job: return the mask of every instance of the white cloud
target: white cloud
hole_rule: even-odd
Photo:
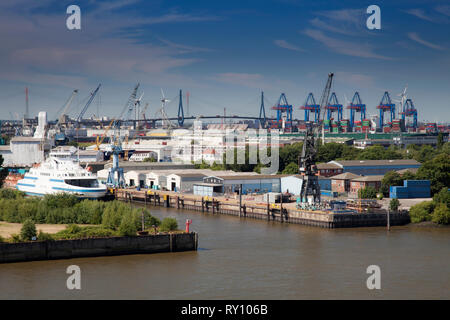
[[[434,49],[439,50],[443,50],[444,48],[438,45],[432,43],[428,41],[422,39],[417,33],[411,32],[412,33],[408,33],[408,37],[412,40],[425,46]]]
[[[392,58],[385,56],[374,53],[372,47],[368,45],[364,45],[359,42],[353,41],[346,41],[325,35],[322,31],[318,30],[310,29],[306,29],[303,33],[315,40],[320,42],[335,52],[346,55],[365,58],[373,58],[387,60],[391,60]]]
[[[404,11],[409,14],[417,17],[423,20],[430,21],[430,22],[434,22],[433,18],[425,13],[422,9],[411,9]]]
[[[285,49],[301,52],[304,52],[305,50],[299,47],[289,43],[285,40],[274,40],[274,43],[278,46]]]
[[[442,14],[450,17],[450,5],[441,5],[436,7],[435,6],[435,10],[440,13]]]

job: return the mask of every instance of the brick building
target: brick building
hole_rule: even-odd
[[[340,193],[350,192],[350,183],[353,179],[361,177],[361,176],[348,172],[331,177],[331,190]]]
[[[329,177],[337,175],[343,173],[343,168],[336,164],[332,163],[320,163],[318,164],[317,165],[318,173],[317,175],[325,177]]]
[[[365,176],[356,178],[351,180],[350,183],[350,188],[349,192],[357,195],[359,190],[368,187],[372,187],[377,191],[379,190],[381,186],[381,182],[384,176],[382,175],[373,175],[371,176]]]

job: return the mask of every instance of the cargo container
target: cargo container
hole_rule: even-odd
[[[404,186],[390,186],[390,197],[393,198],[403,199],[410,198],[429,198],[431,195],[430,187],[431,185],[429,180],[404,180]]]

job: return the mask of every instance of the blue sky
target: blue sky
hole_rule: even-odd
[[[386,89],[394,99],[408,85],[408,97],[412,98],[418,110],[420,120],[445,121],[450,120],[450,4],[446,1],[305,1],[289,0],[267,1],[164,1],[125,0],[105,1],[1,0],[0,8],[0,118],[22,117],[25,108],[24,87],[30,90],[30,114],[34,116],[41,110],[47,110],[50,119],[56,118],[56,114],[75,88],[81,90],[71,110],[72,116],[80,111],[82,101],[101,82],[100,98],[92,104],[86,115],[99,114],[115,117],[119,115],[135,83],[140,82],[145,101],[151,103],[146,117],[153,117],[159,107],[160,89],[164,88],[167,98],[175,98],[179,89],[190,92],[190,113],[207,115],[222,114],[225,106],[228,114],[258,115],[260,91],[265,90],[267,115],[273,114],[269,107],[276,102],[281,92],[285,92],[289,102],[295,106],[294,118],[303,119],[303,112],[298,109],[311,91],[319,101],[329,71],[336,73],[333,88],[343,105],[358,90],[370,114],[375,114],[378,103]],[[81,7],[81,30],[68,31],[66,27],[66,7],[75,3]],[[376,3],[381,9],[381,30],[367,30],[366,25],[366,7]],[[176,116],[178,102],[174,99],[167,107],[168,114]]]

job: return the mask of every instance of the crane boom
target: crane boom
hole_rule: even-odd
[[[63,116],[67,113],[72,102],[74,98],[78,92],[78,91],[76,88],[72,93],[72,94],[67,101],[63,107],[63,111],[62,112],[57,120],[58,121],[57,124],[59,125],[62,121]]]
[[[78,116],[76,122],[79,123],[82,119],[82,118],[98,92],[101,86],[101,84],[100,83],[93,93],[91,93],[91,95],[85,106],[84,106],[82,110]]]
[[[322,121],[324,117],[324,108],[328,101],[330,93],[332,82],[334,74],[333,73],[329,73],[326,85],[322,94],[320,102],[321,114],[320,120]]]

